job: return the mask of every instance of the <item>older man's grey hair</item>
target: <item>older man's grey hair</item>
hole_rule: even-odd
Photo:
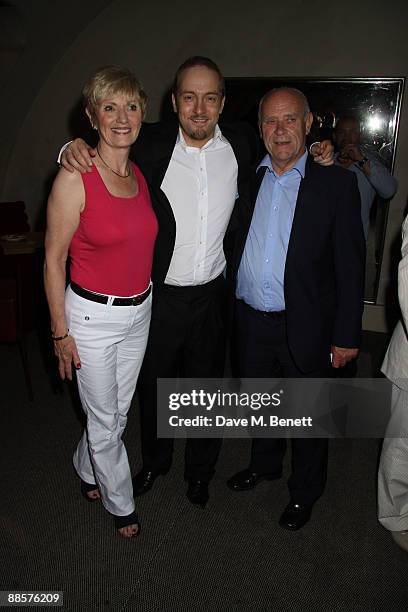
[[[288,92],[296,96],[302,102],[304,109],[304,116],[305,120],[310,110],[309,103],[304,93],[297,88],[289,87],[278,87],[270,90],[264,94],[259,103],[258,112],[258,121],[260,125],[262,122],[262,108],[265,101],[271,96],[277,93],[282,92]]]

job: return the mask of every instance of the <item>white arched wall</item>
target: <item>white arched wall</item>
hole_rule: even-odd
[[[68,118],[79,97],[81,88],[88,75],[98,66],[108,63],[124,64],[137,72],[150,96],[148,120],[157,120],[163,94],[171,82],[175,68],[188,56],[196,54],[208,55],[218,63],[226,76],[404,76],[406,71],[406,28],[408,9],[405,0],[396,0],[386,3],[381,0],[333,3],[322,0],[293,0],[290,4],[271,0],[236,1],[208,0],[202,4],[180,1],[118,0],[104,3],[87,0],[88,14],[94,5],[95,15],[85,27],[78,15],[78,31],[47,75],[26,113],[22,122],[13,133],[14,141],[2,190],[2,199],[25,199],[31,219],[35,219],[45,202],[47,181],[55,170],[55,157],[60,144],[70,138]],[[408,176],[405,167],[408,157],[408,107],[405,100],[402,109],[395,172],[400,188],[391,205],[379,298],[384,297],[389,277],[388,249],[399,231],[408,191]],[[370,308],[366,320],[369,328],[373,316],[378,318],[373,328],[381,328],[381,309]],[[24,96],[24,79],[22,79],[20,95]],[[39,12],[41,5],[50,3],[36,2]]]

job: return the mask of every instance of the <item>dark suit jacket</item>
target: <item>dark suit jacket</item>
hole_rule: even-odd
[[[306,163],[305,176],[300,185],[289,243],[285,267],[284,284],[288,344],[297,367],[304,372],[312,371],[327,364],[327,358],[332,344],[340,347],[359,348],[364,294],[365,260],[365,244],[360,211],[361,207],[359,193],[355,175],[337,166],[324,167],[314,162],[309,155]],[[233,272],[236,279],[257,196],[266,168],[260,168],[252,183],[250,204],[243,216],[233,259]]]
[[[169,164],[178,134],[178,121],[166,123],[143,124],[138,138],[131,151],[131,157],[141,169],[149,185],[153,205],[159,224],[159,231],[156,241],[153,261],[152,278],[154,282],[164,283],[170,263],[174,248],[176,233],[176,225],[171,206],[165,194],[160,188]],[[224,241],[225,256],[229,259],[232,247],[232,236],[237,228],[237,209],[248,198],[251,166],[257,154],[257,142],[253,131],[251,127],[243,123],[231,125],[220,125],[222,133],[232,146],[238,165],[238,183],[239,205],[237,201]]]

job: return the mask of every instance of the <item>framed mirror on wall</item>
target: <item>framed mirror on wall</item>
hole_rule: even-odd
[[[353,139],[358,141],[359,148],[364,158],[373,159],[384,166],[392,174],[394,166],[400,112],[405,81],[404,77],[386,78],[265,78],[247,77],[249,78],[226,78],[227,94],[223,117],[227,121],[248,121],[257,129],[259,99],[270,89],[283,86],[294,87],[301,90],[307,97],[314,116],[310,143],[316,140],[331,139],[335,145],[336,163],[349,167],[354,163],[351,158],[347,159],[347,149]],[[382,197],[373,191],[363,216],[367,245],[365,302],[376,304],[390,198],[387,193],[392,193],[393,189],[387,188]],[[359,172],[360,168],[353,170]]]

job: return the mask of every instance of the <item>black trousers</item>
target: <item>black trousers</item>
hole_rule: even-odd
[[[225,278],[221,276],[207,284],[188,287],[178,287],[167,285],[154,286],[153,293],[152,316],[147,347],[138,383],[138,387],[141,410],[141,431],[143,466],[145,470],[166,470],[171,466],[173,447],[173,439],[157,438],[157,378],[175,378],[180,377],[193,378],[220,377],[223,373],[225,358]],[[221,445],[221,439],[195,439],[186,440],[185,465],[185,479],[209,481],[212,476]]]
[[[243,301],[237,300],[236,307],[236,348],[238,372],[241,377],[266,378],[282,377],[287,378],[322,378],[331,376],[331,369],[329,350],[327,357],[327,366],[306,374],[302,373],[297,367],[290,352],[287,342],[285,316],[274,318],[268,317],[246,305]],[[292,471],[288,483],[291,499],[296,503],[311,505],[322,495],[326,483],[328,443],[327,439],[299,438],[292,438]],[[276,439],[257,438],[252,441],[250,468],[253,472],[273,474],[280,477],[287,444],[286,439]]]

